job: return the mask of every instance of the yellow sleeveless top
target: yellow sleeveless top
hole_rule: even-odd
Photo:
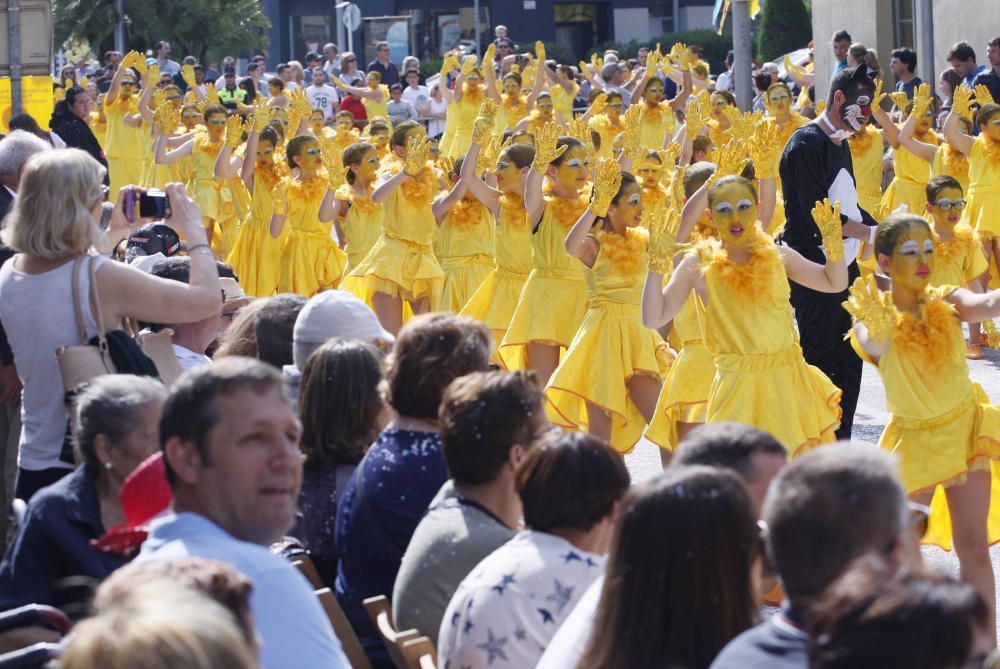
[[[519,122],[528,115],[526,96],[511,96],[507,94],[501,94],[502,103],[499,110],[498,119],[495,127],[499,129],[508,129],[512,128]]]
[[[355,265],[361,261],[382,234],[384,219],[384,208],[379,204],[374,203],[371,199],[370,193],[365,197],[359,197],[350,184],[342,184],[335,193],[336,200],[347,202],[351,205],[347,213],[341,220],[341,227],[345,235],[346,249],[350,265]]]
[[[961,184],[963,193],[967,194],[969,189],[969,159],[960,152],[954,149],[948,143],[943,143],[936,149],[932,165],[932,176],[946,175],[951,176]]]
[[[384,203],[384,232],[387,237],[401,240],[425,246],[431,246],[438,227],[431,208],[432,203],[439,191],[439,183],[432,164],[428,162],[415,178],[408,179],[395,190]],[[391,155],[386,164],[386,170],[393,175],[402,169],[402,161]]]
[[[987,153],[995,151],[1000,154],[1000,146],[991,146],[988,152],[987,147],[988,138],[981,135],[974,140],[969,162],[969,190],[967,198],[976,192],[1000,192],[1000,157],[996,156],[991,157]]]
[[[501,195],[496,236],[496,249],[495,256],[498,269],[517,274],[527,275],[532,269],[532,237],[527,213],[524,208],[523,199]]]
[[[447,258],[484,256],[493,259],[495,249],[493,216],[487,207],[474,199],[462,198],[447,214],[438,231],[434,246],[439,260]]]
[[[987,270],[988,264],[982,245],[977,238],[973,229],[960,221],[954,228],[952,240],[943,241],[935,235],[935,263],[928,282],[932,286],[964,286]]]
[[[136,101],[132,99],[125,99],[120,96],[113,103],[105,106],[105,114],[107,121],[107,131],[104,145],[106,157],[114,159],[122,158],[138,160],[142,158],[142,147],[145,140],[141,128],[134,128],[127,125],[124,120],[126,114],[137,113]]]
[[[584,275],[590,300],[592,305],[597,301],[607,301],[637,306],[641,305],[645,274],[648,266],[648,246],[649,234],[643,227],[626,228],[626,236],[599,230],[592,235],[601,246],[593,267],[584,269]]]
[[[882,197],[883,153],[883,145],[881,134],[875,127],[867,126],[863,136],[854,135],[847,141],[851,151],[854,174],[861,207],[870,213],[879,203]]]
[[[893,150],[894,168],[896,178],[908,183],[924,187],[931,177],[931,166],[926,162],[901,145]]]
[[[601,146],[596,155],[601,158],[609,159],[613,157],[612,145],[615,138],[618,134],[624,131],[624,122],[620,116],[617,123],[612,121],[605,113],[591,117],[590,122],[590,127],[598,132],[601,138]]]
[[[463,95],[460,101],[448,105],[446,115],[454,118],[454,134],[447,155],[453,158],[457,158],[465,154],[471,143],[473,125],[485,95],[481,92],[473,98],[467,94]]]
[[[573,102],[579,90],[579,86],[574,83],[573,86],[574,91],[573,94],[568,94],[561,85],[556,84],[549,89],[550,96],[552,100],[554,111],[558,111],[567,122],[573,119]]]
[[[327,181],[318,175],[304,181],[291,177],[284,178],[289,184],[287,195],[288,210],[285,224],[294,232],[310,235],[329,235],[331,224],[319,222],[319,210],[327,189]]]
[[[569,255],[564,244],[566,235],[586,208],[588,203],[588,198],[582,196],[576,200],[567,200],[552,196],[545,196],[545,209],[537,229],[531,237],[533,253],[533,267],[542,273],[565,278],[583,280],[582,263],[576,258]]]
[[[676,124],[674,111],[667,102],[662,101],[654,107],[643,100],[637,103],[642,111],[640,122],[640,145],[653,150],[660,150],[663,146],[665,139],[673,134]]]
[[[726,144],[731,138],[731,132],[732,128],[727,129],[723,129],[719,123],[719,122],[714,119],[710,119],[707,124],[709,131],[709,136],[715,148],[718,149]]]
[[[383,117],[387,122],[391,123],[387,110],[387,102],[391,99],[388,88],[385,84],[380,84],[379,89],[384,97],[380,103],[366,97],[361,97],[361,101],[366,111],[366,115],[369,123],[377,116]]]

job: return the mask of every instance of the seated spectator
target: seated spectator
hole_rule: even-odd
[[[396,628],[402,630],[415,628],[423,635],[436,638],[445,609],[461,582],[476,565],[515,535],[523,511],[514,484],[516,470],[528,449],[549,427],[542,403],[542,395],[532,372],[495,372],[473,373],[455,381],[448,388],[442,401],[440,427],[445,464],[451,477],[438,493],[416,529],[402,560],[393,593],[393,610]]]
[[[438,653],[444,666],[487,666],[500,657],[513,667],[534,667],[552,636],[593,581],[601,575],[620,501],[629,485],[629,476],[622,457],[599,439],[580,433],[571,433],[530,450],[516,473],[516,489],[521,499],[527,528],[479,563],[462,582],[443,615],[438,640]]]
[[[755,566],[761,558],[763,543],[753,504],[737,474],[704,466],[672,467],[665,475],[631,491],[621,506],[620,519],[612,545],[594,627],[601,632],[590,637],[578,669],[621,667],[682,667],[704,669],[727,642],[753,624],[756,612]]]
[[[394,126],[406,121],[415,121],[420,117],[414,105],[408,101],[402,98],[403,94],[403,88],[399,83],[391,85],[389,89],[390,99],[387,103],[386,110],[389,115],[391,121]]]
[[[744,669],[748,667],[790,668],[803,669],[809,665],[806,655],[806,612],[855,558],[871,553],[879,554],[896,563],[909,559],[913,538],[908,521],[908,508],[893,456],[877,447],[837,444],[815,449],[791,462],[775,479],[765,499],[763,517],[769,529],[768,552],[776,567],[787,597],[781,611],[765,622],[743,633],[727,645],[712,664],[711,669]]]
[[[310,356],[326,342],[337,337],[359,340],[371,344],[381,351],[391,347],[395,338],[382,327],[373,311],[361,300],[352,294],[341,290],[322,291],[309,299],[299,312],[295,320],[291,338],[292,346],[292,362],[282,367],[286,393],[294,405],[299,406],[299,386],[302,373]]]
[[[170,392],[160,424],[160,438],[168,479],[174,491],[173,513],[154,521],[137,561],[173,560],[196,556],[226,561],[250,579],[254,586],[250,602],[257,632],[262,640],[261,664],[269,669],[349,666],[331,627],[307,580],[289,563],[267,549],[292,527],[302,473],[301,455],[298,449],[299,425],[292,408],[282,392],[280,373],[266,364],[246,358],[227,358],[185,374]]]
[[[299,511],[295,535],[311,553],[312,559],[323,582],[332,588],[336,577],[338,554],[334,543],[337,505],[356,467],[389,418],[380,387],[383,379],[380,355],[373,347],[363,341],[338,338],[326,342],[310,356],[303,372],[299,408],[302,431],[300,447],[305,457],[302,489],[299,498]]]
[[[398,415],[382,432],[358,466],[343,493],[337,511],[336,544],[340,553],[335,594],[375,667],[391,667],[382,642],[363,607],[363,600],[373,596],[391,596],[401,559],[419,521],[448,476],[442,455],[438,423],[438,413],[443,393],[454,379],[473,372],[486,370],[491,347],[489,331],[477,321],[448,314],[439,313],[416,316],[403,327],[394,347],[387,374],[389,403]]]
[[[162,669],[166,667],[173,669],[257,669],[258,665],[250,647],[241,634],[237,622],[228,610],[201,592],[164,581],[158,581],[138,585],[99,614],[79,624],[59,660],[61,669]]]
[[[122,483],[140,463],[157,450],[157,429],[166,393],[162,384],[154,378],[125,375],[104,375],[92,380],[76,398],[73,436],[81,466],[71,474],[38,492],[29,504],[25,521],[19,528],[15,540],[0,566],[0,609],[4,610],[31,603],[55,604],[61,580],[75,576],[88,576],[100,581],[126,561],[117,554],[97,551],[90,542],[125,520],[119,496]]]
[[[995,622],[990,615],[990,609],[972,585],[919,566],[895,568],[875,555],[860,557],[826,592],[811,610],[808,650],[810,669],[852,669],[858,667],[878,667],[882,669],[958,669],[987,667],[986,660],[994,644]]]

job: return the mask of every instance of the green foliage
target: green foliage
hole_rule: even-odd
[[[639,48],[645,46],[653,50],[658,42],[663,52],[669,51],[673,44],[679,42],[690,45],[700,47],[702,51],[701,57],[710,65],[712,73],[717,74],[725,70],[724,62],[726,54],[732,47],[732,36],[728,33],[719,36],[714,30],[689,30],[670,33],[662,35],[645,43],[634,40],[627,43],[606,42],[595,46],[593,52],[601,56],[606,49],[616,49],[623,58],[635,58]],[[590,52],[583,59],[589,62]],[[576,61],[559,61],[572,63]]]
[[[443,62],[443,58],[438,58],[434,59],[422,59],[420,62],[420,69],[421,79],[425,80],[429,77],[439,73]]]
[[[145,0],[124,0],[127,48],[150,49],[160,40],[170,41],[173,48],[173,58],[177,60],[186,55],[193,55],[203,62],[229,55],[251,54],[264,48],[267,44],[263,32],[269,25],[258,0],[171,0],[167,2],[149,2]],[[116,18],[113,0],[54,0],[55,43],[61,44],[71,37],[84,37],[97,48],[113,36]]]
[[[543,41],[546,51],[546,55],[548,59],[556,60],[559,64],[576,64],[577,59],[569,46],[561,43],[547,41]],[[534,44],[522,45],[523,50],[534,53]]]
[[[812,37],[812,30],[810,14],[802,0],[769,0],[764,4],[756,40],[757,58],[760,62],[772,61],[792,51],[805,47]]]

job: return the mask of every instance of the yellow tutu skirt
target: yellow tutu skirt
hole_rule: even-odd
[[[661,379],[671,364],[673,355],[658,333],[642,324],[639,305],[600,301],[590,307],[568,349],[545,390],[548,401],[547,408],[551,421],[566,428],[586,430],[588,425],[586,402],[596,405],[612,416],[611,446],[621,453],[630,452],[646,427],[644,417],[629,397],[627,382],[637,374]]]
[[[499,348],[500,357],[504,368],[511,370],[526,369],[530,367],[526,348],[528,343],[543,343],[568,348],[576,333],[587,309],[588,303],[587,291],[582,272],[547,270],[533,270],[525,283],[520,299],[512,317],[510,325]]]
[[[501,365],[498,349],[509,327],[528,275],[515,273],[499,268],[490,272],[459,313],[463,316],[471,317],[485,324],[492,332],[494,342],[490,361]]]
[[[722,354],[716,357],[716,372],[708,398],[706,423],[730,421],[748,424],[770,433],[786,447],[792,457],[822,443],[836,440],[834,433],[840,423],[841,414],[839,402],[842,393],[819,368],[806,364],[800,346],[794,345],[783,350],[757,355]]]
[[[271,237],[269,226],[269,221],[262,224],[253,220],[247,220],[240,226],[234,246],[226,260],[233,268],[239,278],[240,285],[248,295],[258,297],[268,297],[275,294],[279,278],[282,246],[288,234],[288,226],[284,226],[283,235],[278,238]]]
[[[428,245],[422,245],[383,235],[376,242],[367,256],[351,273],[352,277],[364,278],[364,290],[371,293],[379,292],[408,301],[430,298],[432,304],[440,292],[443,279],[443,271],[434,254],[432,247]]]
[[[990,238],[1000,235],[1000,188],[971,190],[967,196],[968,204],[964,212],[963,219],[984,238]]]
[[[440,259],[440,263],[444,273],[444,279],[440,295],[435,310],[456,313],[460,311],[495,267],[493,258],[482,255],[462,256]]]
[[[679,440],[677,423],[702,423],[706,421],[708,399],[715,373],[715,358],[701,340],[692,340],[685,343],[665,378],[663,389],[658,400],[654,417],[646,433],[646,437],[661,448],[672,451],[676,450]]]
[[[882,196],[882,204],[888,206],[890,212],[894,211],[901,205],[906,204],[909,213],[922,216],[925,210],[926,198],[925,185],[895,177]]]
[[[964,484],[970,471],[992,470],[993,488],[988,522],[990,543],[1000,542],[1000,471],[997,464],[1000,459],[1000,406],[991,405],[983,389],[974,383],[969,396],[953,409],[935,418],[920,420],[892,416],[879,441],[879,446],[893,453],[899,458],[901,477],[908,494],[915,495],[933,490],[932,513],[924,543],[936,545],[948,550],[952,549],[952,527],[944,488]]]
[[[116,203],[119,190],[125,186],[142,184],[145,162],[142,158],[121,157],[115,158],[107,157],[109,181],[109,189],[108,200]]]
[[[277,289],[279,293],[295,293],[310,297],[323,290],[335,288],[339,285],[346,261],[346,255],[327,234],[305,233],[292,228],[282,249],[278,285]]]

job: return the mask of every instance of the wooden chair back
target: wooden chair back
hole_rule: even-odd
[[[309,555],[304,552],[294,555],[291,559],[292,565],[298,569],[309,582],[312,586],[314,590],[320,590],[327,587],[320,577],[316,568]]]
[[[383,595],[366,599],[362,602],[375,627],[378,631],[388,651],[390,658],[399,669],[407,669],[408,665],[406,657],[403,651],[403,646],[405,642],[416,639],[420,636],[418,631],[414,629],[399,632],[395,629],[392,619],[391,602]]]
[[[356,634],[338,603],[332,591],[327,587],[314,591],[329,620],[340,642],[343,650],[353,669],[373,669]]]
[[[437,669],[437,659],[435,646],[431,639],[426,636],[420,637],[404,642],[402,650],[406,661],[406,669]]]

